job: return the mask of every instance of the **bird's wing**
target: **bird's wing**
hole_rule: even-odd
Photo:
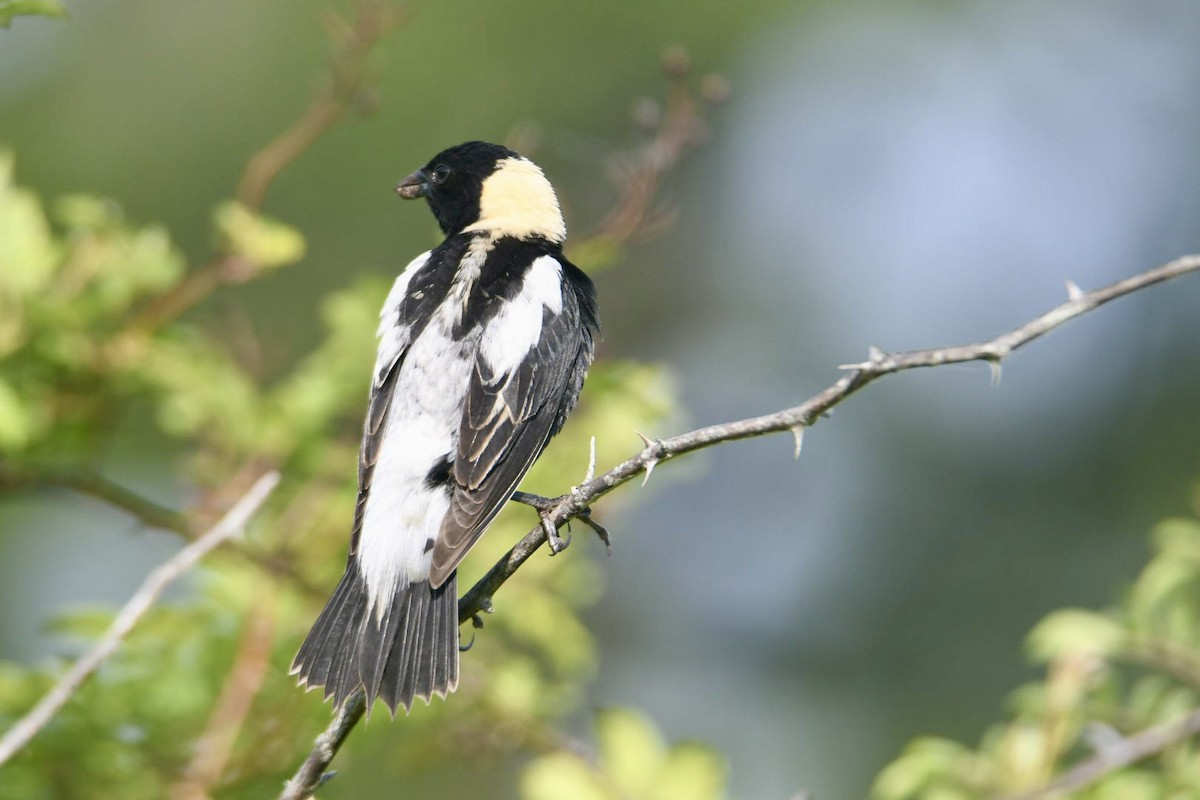
[[[352,560],[355,555],[361,535],[366,505],[383,436],[384,424],[393,398],[395,381],[405,354],[412,340],[417,316],[408,299],[410,285],[428,263],[431,253],[427,252],[415,258],[397,278],[383,306],[378,330],[379,344],[374,369],[358,464],[358,492],[349,555]]]
[[[522,292],[485,327],[484,338],[494,342],[529,342],[530,321],[536,334],[525,353],[504,355],[490,353],[485,341],[477,358],[465,401],[453,471],[454,482],[452,499],[433,552],[430,579],[435,587],[446,580],[511,495],[575,403],[592,356],[595,320],[590,280],[568,263],[544,255],[533,266],[546,259],[553,262],[559,296],[540,299]],[[540,330],[530,314],[541,315]],[[581,292],[577,282],[587,285]]]

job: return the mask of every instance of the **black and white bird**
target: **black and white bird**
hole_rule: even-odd
[[[346,572],[293,661],[292,670],[308,688],[321,686],[338,707],[359,688],[365,691],[368,709],[380,697],[392,711],[457,688],[459,649],[456,568],[506,502],[576,403],[593,354],[598,325],[593,282],[563,256],[566,227],[552,186],[535,164],[503,146],[470,141],[445,150],[395,188],[404,199],[424,197],[446,237],[437,247],[416,257],[398,277],[382,309],[378,350],[359,460],[359,486]]]

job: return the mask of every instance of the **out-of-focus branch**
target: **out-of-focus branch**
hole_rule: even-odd
[[[866,385],[886,375],[908,370],[982,360],[992,366],[994,377],[998,378],[1001,361],[1015,350],[1067,322],[1114,299],[1200,269],[1200,255],[1191,255],[1091,292],[1082,292],[1074,283],[1067,283],[1069,300],[1021,326],[988,341],[980,343],[889,354],[872,347],[867,361],[840,367],[849,372],[831,386],[797,406],[771,414],[711,426],[667,439],[648,441],[640,453],[559,498],[557,504],[547,516],[552,523],[559,526],[586,512],[589,503],[643,473],[647,478],[656,465],[675,456],[730,441],[789,431],[795,436],[797,457],[804,432],[826,413]],[[460,617],[470,617],[490,607],[493,594],[547,538],[540,524],[522,539],[460,599]]]
[[[1200,734],[1200,709],[1194,709],[1179,720],[1155,726],[1102,747],[1092,756],[1083,760],[1053,780],[1033,790],[1016,795],[1005,796],[1004,800],[1045,800],[1068,797],[1073,792],[1084,788],[1123,768],[1147,758],[1161,754],[1172,747]]]
[[[0,766],[29,742],[83,685],[91,675],[117,648],[134,626],[151,607],[165,588],[216,547],[242,530],[279,481],[279,473],[269,472],[258,479],[250,489],[226,514],[216,525],[150,573],[140,588],[116,616],[101,639],[70,668],[38,703],[0,738]]]
[[[190,533],[185,516],[176,510],[160,505],[94,472],[86,470],[67,470],[22,466],[19,471],[0,467],[0,487],[13,487],[54,486],[68,489],[103,501],[126,512],[148,527],[171,531],[190,538]]]
[[[278,610],[275,587],[270,584],[261,584],[249,606],[249,612],[234,661],[204,731],[195,744],[193,758],[184,771],[181,780],[171,787],[170,800],[208,800],[212,788],[218,783],[225,771],[237,737],[264,682],[268,669]]]
[[[367,89],[369,75],[368,56],[375,45],[400,24],[405,14],[403,7],[374,0],[358,4],[354,21],[346,21],[331,12],[327,27],[337,46],[328,79],[307,108],[294,123],[254,155],[249,161],[238,186],[237,197],[246,206],[257,209],[261,206],[270,186],[281,171],[304,153],[353,106],[370,107],[374,101]]]
[[[84,469],[73,470],[25,465],[15,468],[0,465],[0,488],[59,487],[102,501],[128,514],[141,524],[154,529],[172,532],[190,541],[202,526],[188,514],[156,503],[121,485],[95,472]],[[229,548],[271,575],[285,578],[300,591],[315,598],[324,598],[326,590],[317,588],[311,581],[297,572],[291,558],[284,552],[265,553],[257,551],[238,542],[232,542]],[[231,480],[230,486],[243,487],[251,481]]]
[[[632,154],[620,157],[612,164],[618,179],[620,197],[608,214],[588,239],[603,239],[614,244],[624,243],[636,235],[659,226],[653,207],[662,179],[692,147],[703,141],[707,131],[701,105],[723,102],[728,94],[728,86],[720,76],[707,76],[701,82],[698,98],[687,81],[690,71],[690,58],[686,50],[677,46],[664,50],[662,61],[670,83],[664,108],[653,101],[645,100],[637,115],[640,122],[653,132],[651,140]]]
[[[849,372],[831,386],[797,406],[766,415],[706,427],[666,439],[648,441],[641,452],[603,474],[562,495],[546,517],[555,527],[588,513],[588,504],[643,473],[647,479],[657,464],[674,457],[727,442],[788,431],[795,436],[795,453],[798,458],[803,432],[834,407],[877,378],[906,370],[975,361],[990,363],[997,377],[1001,361],[1015,350],[1067,322],[1114,299],[1200,269],[1200,255],[1191,255],[1091,292],[1082,292],[1074,283],[1067,283],[1069,300],[1021,326],[983,343],[892,353],[872,349],[866,362],[841,366]],[[287,784],[280,800],[306,800],[323,780],[326,769],[348,734],[364,712],[363,694],[359,691],[347,700],[297,773]],[[511,549],[459,601],[460,624],[491,608],[493,595],[547,539],[544,527],[539,524]],[[1200,731],[1200,718],[1195,724]]]
[[[364,0],[357,5],[355,18],[349,22],[331,12],[326,24],[336,48],[327,79],[298,118],[286,129],[250,158],[239,181],[237,195],[240,203],[253,210],[260,209],[271,185],[281,172],[313,146],[315,142],[350,110],[357,107],[368,108],[374,103],[369,87],[369,56],[374,47],[401,23],[405,14],[403,6],[381,0]],[[222,285],[245,282],[258,272],[241,257],[231,253],[191,271],[171,290],[159,296],[136,316],[128,328],[130,332],[145,333],[157,329],[201,301]]]

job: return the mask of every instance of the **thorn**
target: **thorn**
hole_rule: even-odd
[[[594,478],[595,474],[596,456],[596,437],[592,436],[590,440],[590,452],[588,468],[584,480],[584,484],[591,482]]]
[[[322,774],[318,780],[315,788],[319,788],[323,786],[331,780],[337,775],[337,770],[330,770]]]
[[[635,429],[634,431],[644,444],[644,446],[648,448],[652,446],[653,444],[652,440],[645,435],[639,431]]]
[[[1000,360],[989,360],[988,362],[991,374],[991,384],[993,388],[1000,385],[1002,373],[1002,366]]]
[[[642,487],[645,487],[652,472],[658,462],[658,459],[654,458],[647,461],[644,468],[644,477],[642,483]]]
[[[1083,298],[1084,293],[1077,284],[1072,281],[1068,280],[1065,283],[1069,300],[1073,301],[1077,301]]]
[[[798,424],[791,427],[795,442],[794,455],[794,459],[798,460],[801,453],[805,428],[804,424]]]
[[[886,354],[880,348],[872,344],[868,349],[868,363],[873,364],[884,360]]]

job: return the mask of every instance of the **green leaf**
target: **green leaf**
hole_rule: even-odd
[[[523,773],[520,780],[520,797],[525,800],[610,800],[610,795],[606,793],[598,778],[580,758],[570,753],[553,753],[535,760]]]
[[[6,28],[10,27],[12,20],[20,16],[38,16],[54,18],[65,18],[69,15],[60,0],[0,0],[0,27]]]
[[[306,246],[303,235],[295,228],[252,211],[237,201],[228,201],[219,205],[214,212],[214,221],[219,239],[219,245],[225,252],[240,256],[253,265],[265,269],[281,267],[299,260],[305,254]]]
[[[952,782],[962,763],[971,758],[971,752],[964,746],[946,739],[923,737],[911,742],[900,757],[886,767],[877,777],[872,788],[871,795],[878,800],[906,800],[917,797],[937,785]]]
[[[23,401],[11,384],[0,378],[0,451],[15,451],[22,450],[32,442],[45,426],[46,421],[43,414],[39,414],[32,406]]]
[[[649,800],[719,800],[724,797],[729,770],[724,759],[714,748],[695,742],[683,742],[673,747],[648,796]]]
[[[1031,631],[1026,640],[1026,649],[1032,659],[1039,662],[1051,661],[1069,654],[1086,653],[1106,658],[1120,651],[1128,642],[1128,633],[1119,622],[1107,615],[1082,609],[1065,609],[1050,614]]]
[[[596,728],[603,768],[623,796],[645,797],[664,761],[665,753],[664,743],[652,724],[642,714],[626,709],[611,709],[599,713],[596,723]]]
[[[39,200],[33,193],[19,189],[13,183],[14,160],[11,154],[0,151],[0,304],[6,294],[14,294],[19,298],[37,293],[47,285],[56,267],[56,250],[47,220]]]

